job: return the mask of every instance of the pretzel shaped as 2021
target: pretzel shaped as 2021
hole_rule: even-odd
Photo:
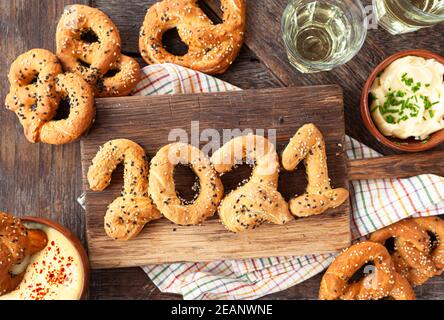
[[[142,147],[132,141],[124,139],[119,139],[110,141],[103,145],[93,160],[87,175],[90,188],[95,191],[102,191],[107,188],[111,181],[111,177],[118,164],[123,162],[124,166],[124,183],[122,195],[114,200],[109,206],[104,219],[105,231],[111,237],[117,240],[129,240],[137,236],[148,222],[161,218],[161,214],[154,205],[148,194],[148,163],[145,152]]]
[[[57,26],[56,37],[57,55],[61,61],[65,70],[79,74],[91,85],[95,84],[99,76],[105,75],[113,64],[117,61],[120,56],[121,48],[121,39],[118,31],[116,27],[109,17],[99,10],[88,6],[80,5],[72,5],[65,10]],[[86,34],[94,39],[85,39]]]
[[[9,75],[10,91],[6,99],[6,107],[16,113],[23,127],[26,138],[32,143],[41,142],[52,144],[63,144],[71,142],[80,137],[92,124],[95,114],[93,93],[90,87],[81,77],[74,74],[61,74],[62,69],[56,56],[47,50],[39,49],[33,49],[19,56],[12,64]],[[53,120],[61,100],[69,100],[70,110],[68,118],[59,120]]]
[[[27,266],[25,260],[35,253],[45,248],[47,243],[47,236],[43,231],[37,230],[28,230],[19,219],[2,212],[0,212],[0,296],[13,290],[19,285],[23,278]]]
[[[149,181],[149,192],[154,202],[164,216],[171,221],[180,225],[195,225],[203,223],[206,219],[214,215],[221,200],[224,194],[224,189],[221,180],[214,170],[209,160],[202,151],[191,145],[180,143],[174,143],[165,146],[159,150],[151,162],[151,167]],[[177,196],[174,180],[174,167],[179,164],[189,165],[199,179],[200,187],[200,191],[198,196],[191,204],[186,204]]]
[[[319,296],[321,300],[335,300],[339,299],[350,300],[376,300],[391,297],[397,299],[409,300],[416,299],[410,284],[396,272],[389,253],[383,245],[369,241],[365,241],[352,246],[340,254],[328,268],[321,281]],[[368,274],[362,279],[355,283],[349,283],[355,272],[370,262],[374,263],[374,267],[372,272]]]
[[[330,183],[328,172],[325,142],[321,132],[314,124],[307,124],[299,129],[286,148],[283,153],[282,160],[283,165],[286,170],[291,171],[295,169],[301,161],[305,160],[308,183],[305,194],[295,198],[291,199],[289,204],[291,213],[298,217],[304,217],[321,214],[330,208],[335,208],[341,205],[349,197],[349,192],[343,188],[332,189]]]
[[[222,0],[221,4],[223,11],[223,23],[214,25],[211,21],[199,7],[196,0],[163,0],[150,7],[146,15],[140,34],[139,45],[142,56],[148,64],[159,63],[172,63],[210,74],[216,74],[225,72],[237,56],[243,42],[246,23],[246,7],[245,0]],[[170,53],[163,47],[162,39],[165,32],[176,27],[180,37],[188,46],[188,53],[182,56],[177,56]]]
[[[215,169],[220,174],[224,174],[232,170],[236,164],[241,163],[245,158],[248,162],[255,163],[250,180],[244,185],[233,191],[224,198],[219,209],[219,215],[222,222],[229,231],[236,232],[242,232],[250,229],[254,229],[265,223],[284,224],[292,220],[293,218],[288,209],[288,204],[277,189],[279,170],[279,162],[277,153],[273,145],[264,137],[251,135],[234,138],[214,153],[211,159]]]

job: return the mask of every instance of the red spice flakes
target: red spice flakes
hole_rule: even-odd
[[[43,300],[50,297],[52,293],[57,292],[58,287],[69,285],[74,280],[73,277],[71,267],[74,260],[73,256],[64,256],[59,248],[53,240],[48,245],[46,250],[42,252],[39,260],[33,263],[28,268],[26,273],[30,272],[33,275],[33,279],[26,281],[26,278],[17,289],[22,291],[21,295],[24,299]],[[42,276],[34,277],[37,275],[41,275]]]

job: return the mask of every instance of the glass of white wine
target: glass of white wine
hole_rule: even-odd
[[[429,27],[444,21],[444,0],[373,0],[373,6],[379,25],[394,35],[412,32],[422,28]]]
[[[285,9],[282,20],[282,33],[290,62],[295,68],[304,73],[310,73],[330,70],[351,60],[360,50],[365,40],[367,32],[367,20],[365,10],[360,0],[291,0]]]

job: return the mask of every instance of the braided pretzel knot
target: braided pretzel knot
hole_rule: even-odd
[[[52,144],[63,144],[71,142],[81,136],[90,126],[93,120],[95,113],[92,89],[82,78],[74,74],[61,74],[62,70],[56,56],[47,50],[39,49],[33,49],[19,56],[12,64],[9,75],[10,91],[6,99],[6,105],[8,109],[16,113],[23,127],[26,138],[32,143],[41,142]],[[69,100],[70,112],[67,119],[53,120],[60,102],[63,99]]]
[[[277,153],[273,145],[264,137],[251,135],[234,138],[214,153],[211,159],[215,169],[221,175],[230,171],[238,164],[245,160],[251,164],[255,164],[249,182],[233,191],[224,198],[219,209],[219,215],[222,222],[229,231],[236,232],[242,232],[250,229],[254,229],[266,222],[276,224],[284,224],[292,220],[293,218],[288,209],[288,205],[277,189],[279,172],[279,162]]]
[[[13,290],[19,285],[23,278],[25,272],[27,259],[33,254],[45,248],[47,243],[47,237],[45,233],[39,230],[27,230],[20,220],[0,211],[0,296]]]
[[[349,195],[348,191],[342,188],[332,189],[330,183],[328,171],[325,141],[322,134],[316,126],[312,124],[307,124],[300,128],[290,142],[283,153],[282,160],[283,165],[286,170],[291,171],[295,169],[302,160],[305,160],[308,183],[305,194],[290,200],[289,204],[291,213],[298,217],[304,217],[321,214],[330,208],[336,208],[346,201]]]
[[[321,281],[319,297],[323,300],[352,299],[353,300],[376,300],[391,297],[397,299],[415,299],[414,294],[409,283],[396,273],[390,255],[383,245],[377,243],[366,241],[352,246],[339,255],[330,266],[324,275]],[[373,262],[374,266],[373,271],[357,282],[350,284],[349,281],[357,271],[369,262]]]
[[[244,34],[246,23],[246,5],[244,0],[222,0],[221,4],[223,11],[223,23],[214,25],[202,10],[198,7],[197,0],[164,0],[150,7],[146,15],[140,34],[139,45],[142,56],[148,64],[159,63],[172,63],[210,74],[216,74],[225,72],[237,56],[244,40]],[[176,56],[170,53],[163,47],[162,40],[164,32],[177,27],[180,38],[188,45],[188,53],[182,56]]]
[[[87,175],[90,188],[95,191],[102,191],[108,187],[111,181],[111,177],[118,164],[123,162],[124,166],[124,183],[122,195],[114,200],[109,206],[104,219],[105,231],[112,238],[119,240],[130,240],[137,236],[148,222],[161,218],[161,215],[150,199],[147,192],[148,184],[148,163],[145,152],[142,147],[132,141],[124,139],[120,139],[110,141],[103,145],[93,160]]]
[[[96,97],[124,96],[128,95],[140,80],[140,67],[136,60],[121,54],[121,40],[118,29],[107,15],[97,9],[82,5],[72,5],[65,10],[58,24],[56,33],[57,55],[61,61],[65,70],[81,75],[89,84],[95,86]],[[97,37],[97,41],[83,39],[84,34],[92,34]]]
[[[383,244],[390,238],[395,238],[395,250],[392,256],[397,271],[409,281],[412,285],[416,286],[421,285],[433,276],[441,274],[443,271],[444,252],[442,244],[439,240],[444,236],[444,221],[436,217],[431,217],[427,218],[420,218],[408,220],[404,220],[376,232],[371,235],[370,240]],[[430,238],[427,232],[433,233],[437,236],[438,244],[433,250]]]
[[[187,144],[179,143],[174,143],[161,148],[151,162],[151,169],[149,183],[149,192],[154,202],[164,216],[171,221],[180,225],[195,225],[200,224],[215,213],[224,193],[223,185],[219,177],[214,170],[209,160],[202,151],[195,147]],[[179,164],[183,164],[190,165],[200,182],[200,191],[198,196],[193,203],[187,204],[177,196],[174,180],[174,167]]]

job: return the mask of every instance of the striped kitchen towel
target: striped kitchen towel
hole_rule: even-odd
[[[186,299],[253,299],[289,288],[323,271],[334,260],[335,254],[293,257],[268,257],[257,259],[215,261],[207,263],[181,263],[165,265],[146,266],[142,268],[162,292],[181,294]],[[352,221],[352,233],[355,240],[376,230],[411,216],[424,216],[444,214],[444,178],[433,175],[422,175],[407,179],[386,179],[359,181],[353,181],[351,185]],[[228,91],[240,89],[220,80],[201,73],[171,64],[149,66],[143,69],[143,77],[134,92],[135,95],[152,95]],[[379,157],[379,154],[347,136],[346,143],[346,151],[349,159],[357,159]]]

